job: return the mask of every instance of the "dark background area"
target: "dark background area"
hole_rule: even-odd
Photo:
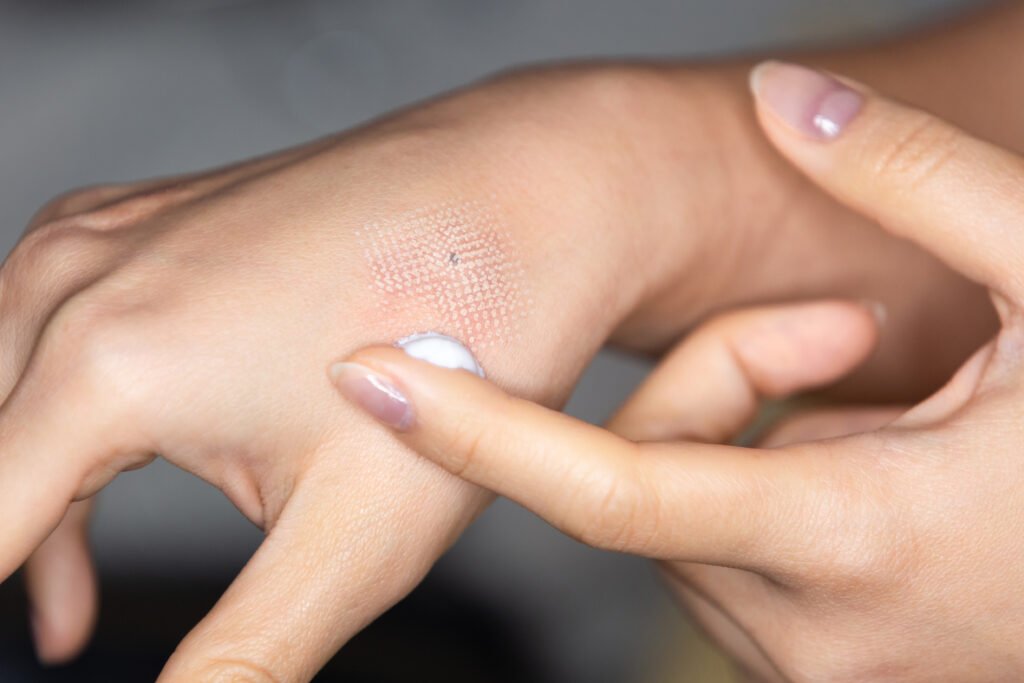
[[[375,115],[512,65],[567,57],[666,56],[693,58],[876,38],[967,6],[958,0],[575,0],[316,1],[175,0],[122,2],[26,0],[0,3],[0,251],[10,250],[33,211],[52,195],[75,186],[182,172],[244,158],[354,125]],[[639,682],[677,680],[725,680],[722,666],[697,645],[645,562],[583,549],[509,503],[498,503],[476,523],[420,589],[347,647],[318,680],[367,682],[418,681]],[[87,655],[74,666],[44,673],[34,665],[18,580],[0,586],[0,683],[31,681],[151,681],[176,643],[207,610],[260,541],[260,535],[218,492],[163,463],[121,476],[102,496],[94,535],[105,591],[98,635]],[[643,363],[605,352],[586,375],[568,410],[589,420],[601,420],[644,373]]]

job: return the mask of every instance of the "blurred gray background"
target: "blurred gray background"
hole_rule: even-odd
[[[108,2],[38,0],[0,4],[0,250],[8,251],[33,211],[52,195],[75,186],[181,172],[247,157],[354,125],[375,115],[512,65],[567,57],[651,55],[695,57],[874,38],[964,7],[957,0],[541,0],[497,1],[187,0]],[[674,649],[668,637],[682,627],[646,563],[590,551],[561,538],[538,520],[509,504],[500,502],[487,512],[437,568],[437,573],[528,624],[536,648],[560,681],[650,681],[655,660]],[[94,539],[104,577],[199,577],[237,571],[261,537],[216,490],[159,462],[142,471],[125,474],[103,493]],[[593,364],[570,405],[570,411],[591,420],[602,420],[646,370],[639,361],[605,353]]]

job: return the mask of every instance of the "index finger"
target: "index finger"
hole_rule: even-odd
[[[792,551],[807,537],[805,523],[814,516],[801,514],[808,493],[822,481],[822,473],[813,471],[829,459],[800,459],[775,451],[770,456],[754,449],[698,444],[635,444],[596,427],[507,394],[471,373],[435,367],[388,346],[361,350],[331,372],[344,396],[393,428],[407,445],[452,473],[515,500],[574,538],[598,547],[654,557],[770,570],[797,556]]]
[[[924,247],[969,277],[1018,302],[1024,299],[1024,273],[1018,265],[1024,242],[1021,219],[1024,214],[1024,161],[1020,156],[973,137],[954,126],[923,111],[896,103],[858,86],[800,66],[770,62],[755,69],[751,79],[760,122],[774,145],[821,187],[855,209],[878,221],[883,227]]]
[[[412,589],[470,519],[465,511],[481,504],[480,490],[469,486],[406,452],[399,444],[376,444],[370,431],[364,433],[340,410],[339,423],[345,427],[310,456],[311,466],[300,476],[279,518],[275,521],[266,539],[213,609],[179,646],[161,674],[160,683],[193,683],[197,681],[301,682],[311,680],[343,644]],[[348,458],[361,445],[374,450],[374,458]]]

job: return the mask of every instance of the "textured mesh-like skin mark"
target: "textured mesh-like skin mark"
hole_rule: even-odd
[[[443,204],[363,226],[357,233],[361,251],[371,273],[373,287],[378,296],[382,314],[402,319],[428,317],[423,323],[458,338],[476,352],[499,341],[510,341],[517,333],[517,324],[525,315],[529,301],[524,288],[522,267],[515,256],[507,234],[492,211],[479,201]]]

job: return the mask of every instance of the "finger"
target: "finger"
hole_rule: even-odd
[[[375,433],[354,440],[374,449],[374,458],[351,458],[355,415],[348,414],[346,439],[317,453],[315,466],[303,476],[283,513],[256,554],[207,617],[184,640],[161,674],[160,683],[194,683],[198,681],[275,681],[291,683],[310,680],[342,644],[407,594],[421,579],[469,521],[456,511],[482,507],[482,493],[408,452],[397,443],[388,444]],[[431,504],[423,504],[426,491]]]
[[[331,370],[340,393],[397,432],[404,443],[456,475],[515,500],[573,537],[591,545],[655,557],[745,566],[778,561],[785,555],[773,544],[793,541],[782,538],[800,526],[792,517],[806,493],[808,472],[785,458],[761,458],[755,450],[698,444],[637,445],[603,430],[506,394],[471,373],[440,368],[412,358],[390,346],[362,350]]]
[[[151,459],[139,429],[135,406],[112,378],[121,371],[110,364],[123,358],[112,358],[104,345],[103,335],[85,331],[74,307],[57,312],[52,321],[52,333],[44,334],[23,375],[0,408],[0,582],[6,579],[55,530],[73,499],[91,496],[124,468],[137,466]]]
[[[30,232],[43,226],[70,217],[78,217],[77,225],[103,230],[122,225],[133,220],[140,220],[174,200],[185,201],[277,169],[310,156],[330,145],[333,140],[324,138],[296,147],[216,168],[190,173],[130,183],[99,185],[73,190],[55,198],[39,209],[29,222],[25,232]],[[123,204],[118,211],[105,213],[100,210],[119,203]]]
[[[723,442],[732,439],[752,420],[763,398],[778,398],[838,380],[864,359],[873,347],[877,337],[877,312],[874,306],[840,301],[829,301],[755,308],[726,314],[700,327],[669,354],[608,423],[609,429],[632,440],[657,441],[692,439],[710,442]]]
[[[35,415],[21,414],[22,426],[15,426],[13,417],[0,418],[0,448],[5,449],[0,459],[0,562],[0,581],[4,580],[19,567],[58,525],[77,490],[82,474],[72,466],[76,453],[69,452],[69,445],[60,438],[52,438],[58,429],[56,421]],[[15,411],[7,411],[8,417]]]
[[[752,81],[760,122],[775,146],[815,182],[853,208],[873,218],[895,234],[913,240],[971,278],[1019,303],[1024,293],[1024,275],[1018,265],[1019,254],[1024,250],[1024,232],[1020,228],[1020,218],[1024,213],[1024,164],[1019,156],[978,139],[922,111],[898,104],[860,87],[792,64],[766,63],[754,71]]]
[[[93,630],[97,611],[97,581],[88,546],[87,532],[90,502],[81,502],[71,506],[58,526],[26,561],[25,576],[32,613],[32,629],[38,657],[45,663],[61,663],[73,658],[83,649]],[[85,267],[73,272],[73,268],[50,269],[37,267],[24,274],[37,277],[22,278],[11,275],[11,269],[25,265],[17,259],[10,259],[4,266],[3,279],[7,285],[0,301],[0,338],[4,352],[0,362],[0,404],[5,404],[12,390],[22,376],[38,342],[43,322],[52,315],[55,308],[90,275]],[[0,459],[9,445],[0,442]]]
[[[83,502],[72,506],[58,526],[26,561],[25,574],[33,618],[32,627],[37,654],[44,663],[61,663],[73,658],[83,649],[93,630],[97,611],[97,582],[88,547],[87,530],[90,503]],[[65,240],[45,258],[17,255],[6,261],[0,280],[3,284],[3,295],[0,299],[0,345],[5,350],[0,362],[0,404],[6,404],[12,390],[22,377],[43,332],[44,324],[67,298],[91,279],[103,260],[85,248],[86,242],[75,238],[74,243]],[[10,455],[9,445],[0,441],[0,460]],[[50,425],[55,437],[66,425]],[[40,486],[50,474],[42,473],[35,485]],[[46,456],[36,454],[40,464],[47,460]],[[57,463],[57,467],[66,468],[72,463]],[[67,504],[54,498],[52,502]],[[81,415],[81,406],[74,411]]]
[[[33,636],[38,657],[46,664],[62,663],[76,656],[85,646],[94,628],[98,606],[98,583],[88,544],[88,528],[92,501],[81,501],[72,504],[58,526],[32,555],[26,565],[24,573],[30,603]]]

